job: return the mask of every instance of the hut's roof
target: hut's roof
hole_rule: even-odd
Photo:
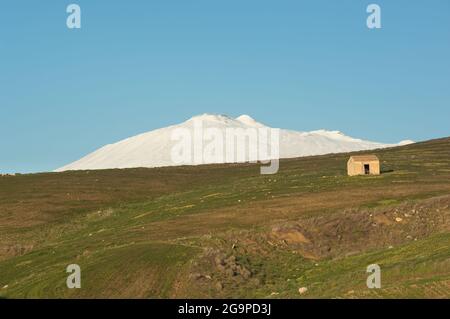
[[[378,157],[375,155],[357,155],[355,156],[351,156],[350,159],[356,162],[362,162],[375,161],[379,161]]]

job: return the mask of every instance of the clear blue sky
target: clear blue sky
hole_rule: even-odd
[[[309,0],[153,0],[149,1],[101,0],[50,0],[40,1],[4,0],[0,7],[0,172],[31,172],[51,170],[77,159],[102,146],[136,134],[183,121],[199,113],[221,113],[237,116],[244,113],[272,126],[300,130],[327,129],[340,130],[351,136],[383,142],[397,142],[404,139],[423,140],[450,135],[450,0],[413,1]],[[382,7],[382,30],[369,30],[366,26],[366,6],[375,2]],[[82,10],[82,30],[69,30],[66,26],[66,5],[78,3]]]

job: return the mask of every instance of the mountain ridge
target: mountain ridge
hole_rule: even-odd
[[[176,166],[181,164],[173,161],[173,150],[176,143],[173,134],[178,130],[183,130],[187,133],[194,132],[200,125],[202,129],[214,128],[219,133],[225,136],[230,129],[266,130],[274,129],[257,121],[250,116],[245,114],[235,118],[222,114],[205,113],[200,115],[194,116],[182,123],[160,128],[129,137],[112,144],[108,144],[77,160],[55,170],[57,172],[72,170],[106,169],[117,168],[154,167]],[[340,131],[332,131],[323,129],[306,132],[302,131],[279,129],[279,158],[289,158],[347,152],[369,150],[404,145],[414,143],[410,140],[404,141],[397,144],[390,144],[368,141],[348,136]],[[248,154],[251,147],[260,147],[262,143],[266,143],[269,149],[271,143],[258,141],[258,145],[249,140],[245,142],[246,154],[244,159],[237,162],[246,162],[251,161]],[[223,160],[206,160],[200,164],[225,163],[231,163],[235,161],[226,160],[224,155]],[[208,140],[202,130],[202,144],[208,144]],[[258,155],[258,161],[268,158]],[[197,165],[187,162],[180,165]],[[225,149],[225,153],[230,150]]]

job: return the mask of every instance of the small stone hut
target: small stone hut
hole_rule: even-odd
[[[380,162],[377,156],[373,155],[359,155],[355,156],[351,156],[347,163],[348,176],[365,175],[380,175]]]

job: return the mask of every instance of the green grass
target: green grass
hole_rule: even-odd
[[[426,298],[427,294],[419,289],[429,284],[434,284],[446,281],[450,285],[450,234],[446,233],[433,236],[424,240],[389,249],[371,252],[342,259],[326,261],[302,274],[297,280],[297,284],[302,284],[310,287],[310,297],[348,297],[348,292],[353,290],[352,297],[415,298]],[[366,280],[369,274],[366,273],[367,265],[377,264],[381,267],[382,289],[367,289]],[[448,291],[442,293],[439,297],[448,296]]]
[[[209,165],[197,167],[87,171],[0,176],[0,298],[36,298],[207,297],[256,297],[260,298],[339,297],[345,298],[360,297],[448,297],[449,265],[449,233],[444,224],[437,228],[431,225],[425,237],[413,242],[405,241],[391,249],[381,245],[369,245],[353,255],[350,246],[340,247],[343,254],[340,258],[320,257],[314,260],[287,246],[270,246],[265,238],[273,225],[283,222],[303,222],[312,216],[330,222],[344,218],[336,212],[355,209],[380,210],[398,207],[407,202],[420,203],[428,199],[450,194],[450,139],[441,139],[397,148],[373,151],[381,158],[384,174],[372,177],[347,177],[346,164],[349,154],[342,154],[282,160],[278,175],[260,175],[258,165]],[[211,248],[237,256],[237,263],[250,269],[253,276],[247,280],[237,277],[230,278],[216,270],[203,254]],[[382,265],[383,290],[368,290],[365,286],[365,268],[373,262]],[[65,287],[65,268],[72,263],[80,264],[82,271],[82,289],[70,290]],[[190,280],[191,273],[208,274],[208,279]],[[392,230],[386,227],[383,240],[389,242]],[[297,289],[307,285],[309,293],[300,296]],[[366,233],[343,234],[364,240]],[[243,237],[226,238],[231,231]],[[231,250],[234,240],[239,241],[238,248]],[[222,290],[213,288],[219,282],[223,284]]]
[[[163,298],[169,296],[174,282],[179,274],[180,269],[186,266],[188,262],[198,250],[194,248],[162,243],[149,243],[147,244],[132,244],[124,246],[113,246],[103,249],[99,249],[93,245],[87,245],[83,247],[67,245],[39,251],[20,257],[11,259],[3,263],[0,267],[2,275],[0,286],[8,284],[8,288],[3,290],[0,295],[9,298],[21,297],[32,298],[94,298],[127,296],[131,293],[137,297],[148,298]],[[73,263],[78,264],[82,270],[82,289],[69,290],[66,286],[66,280],[68,275],[65,271],[67,266]]]

